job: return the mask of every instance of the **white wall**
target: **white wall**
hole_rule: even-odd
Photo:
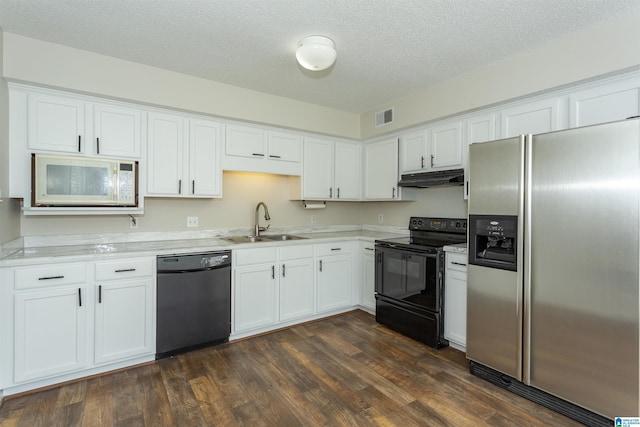
[[[5,78],[52,87],[185,110],[222,117],[267,124],[351,138],[359,138],[360,128],[359,115],[228,85],[137,63],[21,36],[5,32],[4,43],[5,66],[3,73]]]
[[[5,197],[9,195],[9,170],[8,166],[9,158],[9,138],[8,123],[9,117],[8,94],[7,82],[3,79],[0,79],[0,191],[3,197],[0,207],[0,244],[5,243],[20,236],[20,214],[18,202]],[[0,73],[3,68],[2,41],[4,33],[0,30]]]
[[[443,82],[424,91],[404,98],[393,100],[362,115],[361,120],[361,138],[366,139],[396,130],[485,106],[503,102],[516,98],[640,65],[640,16],[636,14],[623,17],[591,29],[575,33],[534,50],[492,64],[482,69]],[[374,112],[394,107],[394,123],[380,128],[374,128]]]

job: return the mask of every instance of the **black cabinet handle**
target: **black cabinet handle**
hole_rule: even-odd
[[[322,270],[323,264],[321,259],[319,262],[319,271],[322,272],[323,268]]]
[[[192,180],[192,194],[195,194],[195,180]]]
[[[61,279],[65,277],[64,275],[59,275],[61,276],[53,276],[41,277],[37,279],[39,280],[46,280]]]
[[[260,153],[252,153],[253,156],[259,156],[264,157],[264,154]]]
[[[100,154],[100,144],[99,137],[96,138],[97,144],[96,142],[97,150],[97,154]]]
[[[434,165],[434,155],[431,155],[431,167],[435,166]]]
[[[79,306],[82,307],[82,301],[81,288],[78,288],[78,294],[79,302]]]
[[[132,272],[136,271],[136,268],[131,268],[127,269],[120,269],[113,271],[116,273],[128,272]]]
[[[182,180],[179,180],[179,184],[178,193],[180,194],[182,193],[181,188]]]
[[[374,251],[374,248],[372,248],[366,247],[365,250]]]
[[[278,155],[269,155],[270,158],[274,158],[279,159],[282,157]]]
[[[396,189],[397,188],[393,187],[392,192],[392,198],[394,198],[395,200],[396,196]]]
[[[467,264],[465,263],[461,263],[452,261],[451,263],[455,265],[461,266],[465,266],[466,268]]]
[[[81,135],[78,135],[78,152],[81,152]]]
[[[331,251],[339,251],[343,248],[331,248]]]
[[[340,198],[340,188],[337,188],[337,198]]]
[[[424,168],[425,166],[425,160],[424,156],[421,156],[421,168]]]
[[[102,285],[99,285],[99,294],[98,303],[101,303],[102,301]]]
[[[329,194],[329,198],[333,197],[332,196],[332,188],[330,188]]]
[[[275,266],[272,266],[272,279],[275,279]]]
[[[285,277],[285,264],[282,264],[282,277]]]

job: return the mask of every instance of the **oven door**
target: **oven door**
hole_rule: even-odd
[[[435,312],[439,312],[441,308],[441,287],[442,274],[439,273],[442,263],[440,252],[422,252],[400,247],[388,246],[381,243],[376,245],[376,292],[381,295],[399,300]]]

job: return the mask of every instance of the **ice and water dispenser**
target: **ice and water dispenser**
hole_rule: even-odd
[[[476,265],[506,270],[517,271],[517,266],[516,260],[517,258],[516,250],[517,246],[517,216],[483,215],[469,215],[469,263]]]

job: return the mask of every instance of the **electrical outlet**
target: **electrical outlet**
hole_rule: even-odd
[[[378,223],[382,224],[384,219],[383,214],[379,214],[378,217]]]
[[[310,215],[310,220],[311,224],[315,224],[316,222],[316,215]]]
[[[138,218],[131,216],[129,222],[129,228],[132,229],[137,229],[138,227],[139,218]]]
[[[198,227],[198,217],[196,216],[194,217],[187,217],[187,227]]]

